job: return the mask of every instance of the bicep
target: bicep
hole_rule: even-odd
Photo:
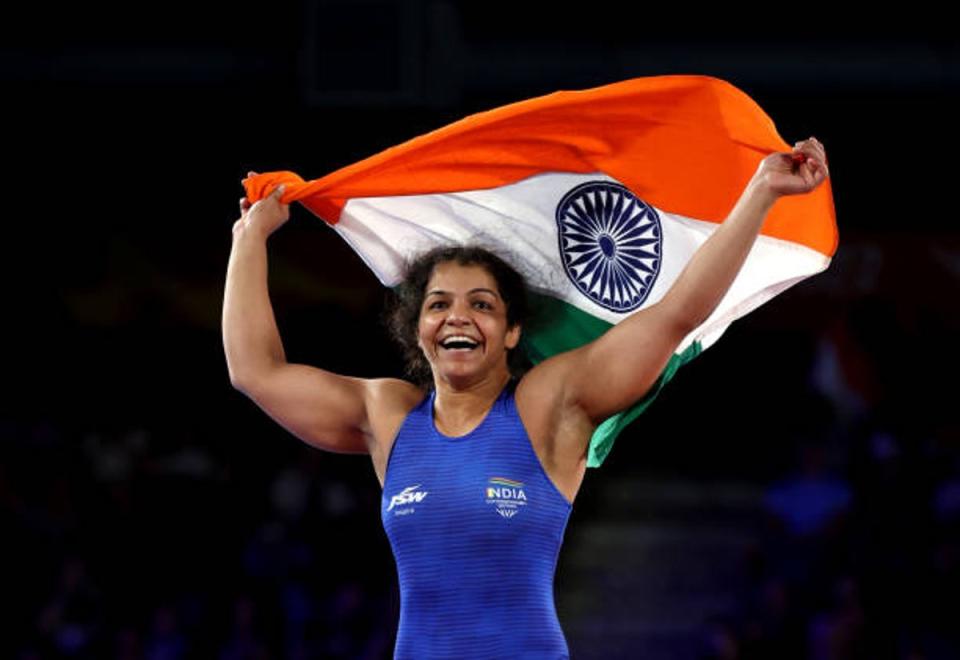
[[[568,396],[594,423],[599,423],[610,416],[628,408],[642,398],[655,383],[679,345],[690,331],[680,315],[674,314],[668,306],[659,303],[635,313],[612,328],[596,340],[572,352]]]
[[[307,365],[284,363],[261,374],[239,388],[275,421],[304,442],[324,450],[343,453],[369,453],[368,443],[366,397],[367,381],[338,375]]]

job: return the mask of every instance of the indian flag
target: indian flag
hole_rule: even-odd
[[[664,76],[635,79],[584,91],[562,91],[476,114],[310,182],[289,171],[261,174],[244,181],[248,199],[256,202],[281,183],[286,185],[283,202],[298,201],[334,228],[388,288],[399,284],[407,259],[433,246],[451,244],[480,245],[498,253],[529,279],[540,319],[524,333],[524,346],[534,362],[593,340],[619,321],[661,299],[695,252],[730,211],[762,159],[771,153],[791,151],[763,110],[743,92],[723,80],[701,76]],[[781,198],[774,207],[735,282],[712,315],[684,339],[652,390],[639,403],[602,423],[591,440],[587,465],[600,466],[620,431],[642,412],[679,368],[717,340],[729,324],[796,283],[829,267],[838,239],[829,180],[810,194]]]

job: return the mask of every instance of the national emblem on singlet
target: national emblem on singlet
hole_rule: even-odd
[[[563,197],[556,210],[560,255],[566,273],[578,290],[597,304],[611,311],[623,313],[637,309],[646,299],[659,273],[662,253],[662,229],[657,211],[618,182],[594,181],[577,185]]]
[[[488,481],[485,488],[485,500],[487,505],[492,507],[501,517],[509,519],[514,517],[522,508],[528,504],[528,499],[524,487],[524,483],[501,477],[491,477]]]

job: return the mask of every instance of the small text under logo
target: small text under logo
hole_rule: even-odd
[[[394,515],[407,515],[414,512],[414,507],[409,505],[422,502],[427,495],[429,491],[417,491],[422,486],[419,484],[406,488],[396,495],[393,496],[387,509],[388,512],[394,510],[395,507],[404,507],[398,508],[394,511]]]

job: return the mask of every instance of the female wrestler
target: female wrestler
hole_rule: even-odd
[[[241,216],[234,225],[223,312],[224,343],[231,383],[304,442],[332,452],[368,453],[383,490],[381,515],[397,561],[401,592],[401,609],[396,658],[567,657],[567,648],[554,608],[552,586],[557,554],[571,506],[585,474],[587,446],[597,424],[640,399],[654,383],[681,340],[709,316],[733,282],[774,202],[781,196],[808,193],[828,176],[824,147],[814,137],[796,144],[792,152],[765,157],[726,220],[701,247],[661,301],[633,314],[592,343],[544,361],[513,382],[507,354],[519,344],[524,290],[513,270],[488,253],[469,248],[434,252],[413,268],[417,331],[407,342],[419,347],[432,375],[432,389],[397,379],[359,379],[287,362],[268,297],[266,238],[289,218],[288,207],[279,202],[280,190],[254,205],[241,199]]]

